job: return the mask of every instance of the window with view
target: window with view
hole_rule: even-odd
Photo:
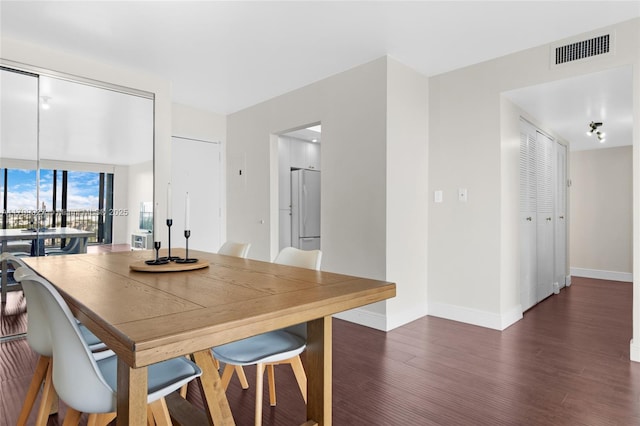
[[[93,232],[96,236],[88,238],[90,242],[111,243],[111,225],[110,216],[104,213],[113,205],[113,174],[95,172],[52,170],[40,170],[40,193],[36,189],[36,171],[20,169],[1,169],[0,190],[2,194],[3,229],[37,227],[42,228],[66,226]]]

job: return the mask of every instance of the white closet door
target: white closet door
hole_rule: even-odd
[[[565,286],[567,273],[566,269],[567,265],[567,207],[566,203],[567,197],[567,147],[559,143],[556,143],[556,177],[555,224],[555,272],[554,285],[557,284],[556,291]]]
[[[532,133],[523,128],[521,132],[520,151],[520,230],[520,275],[521,303],[523,311],[532,307],[537,301],[537,264],[536,241],[536,225],[537,221],[536,214],[537,209],[536,148],[535,129]],[[523,125],[531,126],[523,122]]]
[[[222,184],[221,148],[219,143],[209,142],[178,137],[172,137],[172,186],[173,209],[172,213],[173,224],[171,231],[172,247],[185,247],[185,199],[188,191],[190,202],[189,223],[191,234],[189,241],[189,249],[217,252],[221,245],[221,204]]]
[[[536,243],[537,259],[537,300],[541,301],[553,293],[554,265],[554,200],[555,165],[554,156],[555,144],[553,140],[538,131],[536,139],[537,155],[537,239]]]

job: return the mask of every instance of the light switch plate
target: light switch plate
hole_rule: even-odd
[[[459,188],[458,191],[458,200],[461,202],[467,202],[467,189],[465,188]]]
[[[442,203],[443,201],[443,191],[441,190],[438,190],[434,191],[434,202],[437,203]]]

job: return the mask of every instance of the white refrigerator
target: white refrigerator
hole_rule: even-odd
[[[320,249],[320,171],[301,169],[291,171],[291,213],[292,217],[291,228],[291,246],[305,250]]]

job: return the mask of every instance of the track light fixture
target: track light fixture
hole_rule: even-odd
[[[600,143],[604,143],[606,141],[605,136],[606,134],[598,129],[604,124],[601,122],[596,122],[592,121],[589,125],[589,130],[587,131],[587,135],[590,136],[594,134],[595,133]]]

